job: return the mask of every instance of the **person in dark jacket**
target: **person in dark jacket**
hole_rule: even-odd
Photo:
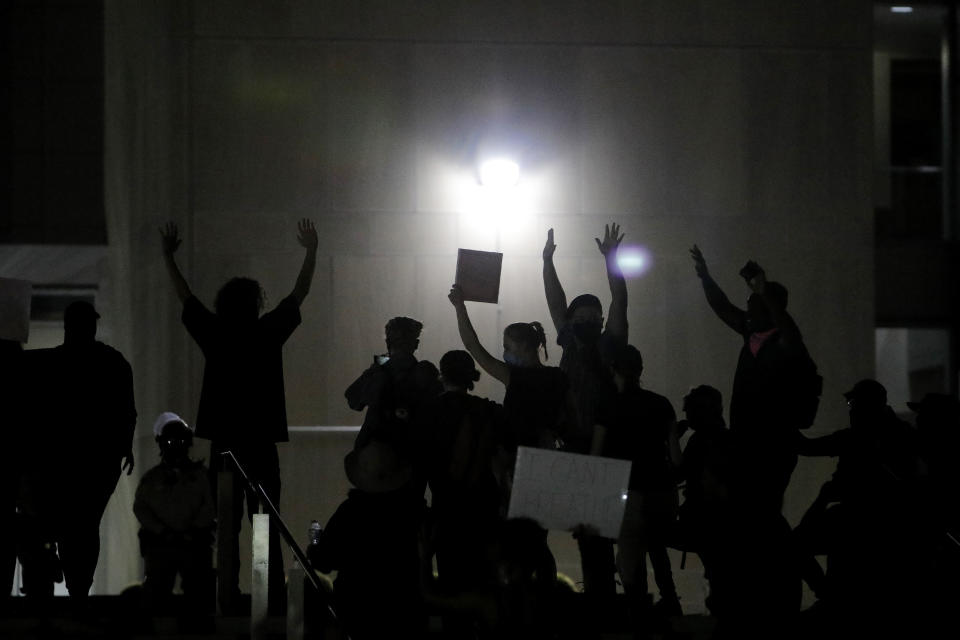
[[[56,401],[37,410],[51,433],[57,434],[51,476],[54,482],[46,496],[55,502],[48,511],[50,517],[70,525],[57,526],[50,522],[49,527],[56,530],[56,544],[68,590],[73,599],[85,599],[92,585],[100,550],[100,521],[122,472],[132,473],[134,465],[132,446],[137,414],[135,407],[132,368],[119,351],[96,340],[98,313],[90,302],[79,301],[69,304],[64,313],[64,343],[46,353],[31,353],[35,376],[43,376]]]
[[[804,403],[809,397],[808,389],[815,372],[799,329],[787,310],[788,291],[781,283],[767,281],[764,270],[751,260],[740,272],[751,291],[745,311],[734,305],[713,279],[700,249],[694,244],[691,254],[708,303],[717,316],[741,338],[742,342],[729,406],[730,428],[747,452],[754,480],[751,484],[756,508],[780,513],[784,493],[798,459],[793,443],[796,431],[809,426],[813,419]]]

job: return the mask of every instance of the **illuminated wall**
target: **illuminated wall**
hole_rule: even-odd
[[[647,2],[245,2],[208,0],[194,3],[107,3],[108,206],[115,271],[112,294],[119,313],[132,319],[124,338],[138,372],[144,435],[156,412],[173,404],[195,412],[200,356],[177,323],[178,307],[162,270],[155,227],[167,218],[178,221],[186,236],[181,262],[199,297],[209,302],[227,276],[257,276],[274,304],[290,291],[302,254],[295,241],[295,220],[314,218],[321,236],[317,274],[298,329],[284,353],[291,425],[358,425],[341,392],[382,348],[382,324],[393,314],[424,320],[421,355],[432,360],[460,345],[447,295],[459,247],[505,252],[501,304],[470,306],[482,341],[497,354],[502,326],[536,318],[550,325],[542,290],[540,253],[548,227],[556,228],[558,270],[569,297],[589,290],[610,301],[595,238],[611,220],[620,222],[630,242],[647,250],[648,269],[629,281],[630,339],[646,357],[645,385],[679,403],[689,386],[709,382],[728,395],[740,341],[709,313],[686,250],[698,242],[731,299],[745,301],[747,292],[736,272],[751,257],[791,289],[790,306],[826,379],[822,426],[829,431],[845,422],[841,392],[873,370],[870,3],[862,0],[773,2],[655,0]],[[338,464],[317,468],[309,443],[285,449],[284,458],[330,494],[284,498],[286,511],[328,517],[345,487]],[[477,152],[509,152],[520,164],[522,178],[506,204],[481,192],[474,177]],[[802,465],[787,504],[792,517],[804,509],[824,472]],[[499,398],[503,391],[484,377],[477,393]]]

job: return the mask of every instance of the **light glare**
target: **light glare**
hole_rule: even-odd
[[[649,268],[651,263],[650,254],[645,248],[636,246],[622,246],[618,249],[617,256],[617,264],[624,276],[639,276],[646,272]]]
[[[892,6],[890,9],[891,12],[904,14],[913,12],[913,7],[909,6]]]
[[[484,186],[497,188],[501,188],[515,186],[519,179],[520,168],[517,163],[505,158],[498,158],[488,160],[482,163],[479,170],[480,183]]]

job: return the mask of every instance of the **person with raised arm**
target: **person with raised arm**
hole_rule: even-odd
[[[590,452],[599,407],[615,395],[616,391],[610,374],[609,365],[613,353],[628,342],[627,299],[626,281],[617,263],[617,253],[624,236],[618,223],[605,225],[603,240],[595,238],[598,249],[603,257],[612,298],[605,323],[602,304],[595,294],[578,295],[568,304],[553,261],[556,248],[553,229],[549,230],[542,254],[544,289],[549,310],[557,335],[557,342],[563,351],[559,367],[568,376],[573,414],[563,438],[565,450],[585,454]],[[616,593],[613,541],[590,535],[578,535],[578,545],[580,549],[585,592],[611,602]]]
[[[716,315],[742,339],[729,408],[730,430],[740,438],[753,462],[757,505],[779,513],[783,497],[797,460],[794,444],[796,431],[811,426],[816,411],[822,382],[808,353],[797,325],[787,311],[788,291],[781,283],[767,281],[764,270],[751,260],[739,271],[751,291],[745,311],[733,304],[712,277],[700,249],[695,245],[689,250],[708,303]]]
[[[309,292],[315,267],[318,237],[312,221],[303,218],[298,224],[298,241],[305,251],[303,262],[292,291],[271,311],[261,314],[264,304],[264,291],[255,279],[237,277],[230,280],[218,291],[212,313],[193,295],[174,258],[181,241],[177,225],[169,223],[160,229],[164,259],[176,292],[183,305],[183,323],[204,354],[205,365],[196,422],[196,436],[211,440],[211,482],[216,486],[216,474],[222,470],[233,471],[234,495],[232,533],[239,534],[245,495],[250,519],[257,508],[257,498],[223,454],[231,451],[253,481],[259,482],[273,503],[279,506],[281,485],[277,442],[288,441],[282,361],[282,346],[301,322],[300,307]],[[285,605],[284,575],[278,535],[275,530],[270,537],[270,611],[275,614],[281,613]],[[237,546],[233,544],[234,556],[231,593],[219,594],[229,609],[239,593],[239,558]]]
[[[506,388],[503,405],[515,446],[555,449],[567,415],[568,403],[568,387],[565,374],[558,368],[542,365],[539,354],[541,348],[547,358],[545,333],[540,322],[514,323],[506,327],[503,333],[503,360],[494,357],[481,344],[469,316],[460,286],[453,284],[448,297],[456,312],[459,333],[466,349],[484,371],[502,383]]]

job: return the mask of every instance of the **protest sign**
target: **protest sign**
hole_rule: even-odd
[[[631,466],[630,461],[533,448],[519,447],[514,475],[508,517],[530,517],[547,529],[570,530],[581,524],[592,527],[605,537],[614,538],[618,537],[624,510]]]
[[[459,249],[456,270],[455,283],[460,286],[465,301],[473,301],[493,303],[498,302],[499,291],[502,263],[502,253],[480,251],[465,249]]]

